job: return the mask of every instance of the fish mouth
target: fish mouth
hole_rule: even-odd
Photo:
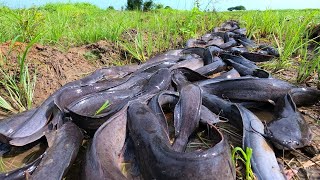
[[[277,149],[285,150],[289,150],[296,149],[304,147],[308,145],[310,145],[311,142],[312,141],[307,138],[304,138],[300,140],[287,139],[279,138],[274,138],[273,136],[272,141],[272,142]]]

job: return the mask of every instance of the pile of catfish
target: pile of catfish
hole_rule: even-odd
[[[50,96],[37,108],[13,116],[0,121],[1,156],[14,147],[25,147],[45,140],[47,145],[45,152],[34,161],[15,170],[0,175],[0,179],[63,179],[76,157],[84,139],[90,141],[82,164],[81,179],[146,179],[236,179],[235,166],[231,160],[230,147],[225,137],[216,127],[216,123],[229,123],[242,131],[242,148],[251,147],[253,151],[251,159],[252,169],[257,179],[270,180],[286,178],[277,161],[273,148],[292,150],[310,145],[312,137],[310,128],[296,107],[316,104],[320,98],[320,91],[312,88],[299,87],[284,81],[274,78],[266,71],[258,67],[255,62],[266,62],[279,55],[276,49],[267,45],[258,45],[246,37],[246,29],[240,27],[236,21],[228,21],[198,39],[189,39],[184,49],[172,50],[156,56],[142,64],[102,68],[83,78],[69,83],[63,86]],[[203,132],[213,143],[209,148],[187,151],[187,145],[197,132]],[[274,109],[274,120],[264,124],[249,108],[257,108],[271,105]],[[170,121],[167,113],[173,116]]]

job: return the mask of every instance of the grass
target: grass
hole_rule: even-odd
[[[4,89],[7,95],[5,98],[0,95],[0,109],[14,113],[21,112],[32,108],[33,96],[36,80],[36,72],[33,73],[33,76],[30,75],[30,71],[26,62],[26,58],[30,48],[40,39],[40,34],[33,39],[30,40],[22,54],[18,54],[17,58],[18,66],[18,70],[11,74],[0,68],[0,84]],[[19,35],[13,39],[9,48],[10,48],[7,54],[8,57],[12,51],[14,45],[20,37]],[[7,61],[6,56],[2,56],[3,61]]]
[[[251,162],[250,161],[252,154],[252,149],[247,147],[245,152],[241,147],[235,147],[232,151],[232,159],[234,163],[235,166],[237,162],[237,160],[240,160],[245,166],[245,179],[247,180],[251,180],[255,179],[251,166]]]
[[[87,3],[54,3],[39,7],[12,10],[6,7],[0,7],[0,42],[16,41],[33,44],[33,40],[40,44],[57,46],[66,50],[70,47],[96,42],[100,40],[107,40],[119,46],[125,53],[126,59],[135,59],[143,62],[158,53],[183,46],[187,39],[198,37],[227,20],[233,19],[239,21],[242,27],[246,27],[248,36],[259,43],[270,43],[279,50],[280,58],[264,65],[274,71],[295,66],[298,72],[296,80],[299,84],[319,73],[319,50],[314,50],[311,54],[306,47],[312,41],[307,36],[310,27],[320,22],[320,10],[277,10],[255,11],[221,12],[203,12],[195,8],[190,11],[163,9],[148,12],[105,10]],[[20,77],[13,76],[2,79],[3,84],[10,84],[10,79],[19,80],[19,84],[25,87],[32,87],[32,79],[28,73],[25,61],[25,53],[19,59]],[[96,61],[95,54],[86,53],[85,58],[91,61]],[[0,52],[0,65],[6,64],[5,59]],[[32,97],[31,89],[25,88],[27,96]],[[29,99],[26,106],[31,107]],[[315,81],[319,83],[319,76]],[[7,107],[7,103],[2,105]],[[15,95],[11,95],[16,99]]]
[[[181,47],[187,39],[199,36],[226,20],[233,19],[240,21],[243,27],[248,29],[247,35],[252,38],[261,43],[268,43],[272,42],[273,46],[277,47],[280,53],[280,58],[268,65],[271,69],[276,70],[289,67],[293,64],[293,57],[304,57],[302,49],[309,39],[305,37],[309,26],[320,22],[320,10],[278,10],[227,12],[203,12],[195,8],[190,11],[173,10],[163,9],[149,12],[105,10],[99,8],[93,5],[86,3],[65,4],[55,3],[36,8],[12,10],[5,7],[0,7],[0,29],[2,29],[0,41],[4,42],[19,36],[19,41],[25,42],[29,42],[41,33],[38,43],[60,46],[67,50],[70,46],[76,46],[95,42],[99,40],[108,40],[120,45],[128,54],[131,58],[143,61],[160,52],[170,49]],[[304,75],[300,74],[297,81],[301,83],[301,76],[311,76],[310,72],[319,70],[315,66],[306,65],[308,72]],[[131,34],[132,30],[137,34]],[[302,61],[303,66],[305,62]]]
[[[110,106],[110,102],[108,100],[95,112],[94,116],[95,116],[99,114],[104,110]]]

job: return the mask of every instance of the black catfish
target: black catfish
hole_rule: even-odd
[[[82,179],[97,180],[111,179],[118,180],[132,179],[132,177],[124,175],[121,171],[121,166],[122,164],[121,159],[123,151],[125,143],[127,136],[127,113],[128,105],[132,102],[128,102],[121,110],[116,113],[111,117],[105,123],[101,125],[95,133],[93,138],[87,150],[85,160],[83,164]],[[151,95],[146,95],[137,99],[141,102],[145,102],[151,98]]]
[[[268,123],[265,131],[268,136],[271,140],[276,146],[277,148],[282,149],[293,149],[300,148],[305,146],[310,145],[312,138],[312,134],[309,126],[303,117],[297,109],[295,104],[290,94],[286,94],[284,97],[279,99],[276,104],[275,111],[275,119]]]
[[[53,94],[46,99],[29,118],[25,122],[20,124],[19,127],[9,134],[7,136],[11,138],[20,138],[30,136],[35,133],[36,133],[40,130],[47,124],[55,106],[54,99],[59,95],[65,90],[72,87],[77,86],[87,86],[97,82],[105,78],[117,76],[115,77],[122,77],[131,72],[137,69],[137,66],[122,66],[124,67],[119,67],[103,68],[98,70],[94,72],[90,75],[83,78],[66,84],[59,89]],[[25,143],[30,143],[29,141]]]
[[[230,59],[225,59],[224,61],[229,65],[231,66],[238,71],[241,76],[250,76],[262,78],[271,78],[271,74],[259,68],[250,68],[246,66],[239,63],[235,62]]]
[[[189,136],[193,133],[198,126],[199,125],[201,109],[202,101],[201,94],[201,90],[198,86],[191,84],[184,86],[180,91],[180,97],[174,111],[174,117],[175,137],[176,135],[175,141],[174,141],[172,146],[175,151],[179,151],[180,152],[184,151],[188,142],[188,140]]]
[[[199,180],[206,179],[235,179],[235,171],[230,158],[230,151],[226,141],[218,131],[212,126],[211,131],[219,140],[219,142],[209,149],[204,151],[200,151],[185,153],[177,152],[171,149],[171,146],[168,138],[158,119],[147,106],[138,102],[133,102],[128,109],[128,122],[129,132],[132,138],[136,150],[136,154],[141,172],[144,179],[199,179]]]
[[[261,78],[243,77],[239,78],[220,80],[205,80],[197,83],[201,88],[207,91],[212,94],[214,94],[221,97],[222,96],[229,99],[248,100],[261,101],[265,102],[276,101],[279,97],[283,97],[286,94],[293,88],[295,88],[295,86],[287,82],[278,79],[270,78]]]
[[[30,175],[30,174],[34,172],[34,171],[38,166],[42,159],[45,154],[42,154],[42,155],[32,162],[23,166],[23,167],[17,169],[9,172],[4,173],[0,173],[0,179],[3,180],[20,180],[27,179]]]
[[[289,91],[290,94],[294,102],[297,106],[304,106],[313,105],[320,101],[320,90],[319,90],[312,88],[294,88]]]
[[[84,129],[89,130],[95,130],[99,128],[104,122],[114,114],[118,112],[128,101],[140,91],[140,89],[129,89],[125,90],[120,90],[106,91],[97,93],[93,93],[83,97],[80,99],[74,102],[67,107],[67,110],[74,121],[78,126]],[[110,104],[104,109],[102,109],[99,113],[99,109],[106,103]]]
[[[40,180],[47,179],[51,180],[62,179],[66,174],[68,170],[71,166],[77,155],[80,147],[82,143],[83,136],[80,129],[72,122],[67,122],[61,127],[45,136],[53,136],[48,138],[51,142],[49,143],[49,147],[46,151],[45,154],[40,163],[29,179],[34,180]]]
[[[248,52],[244,52],[240,54],[242,55],[240,56],[242,56],[249,60],[253,62],[264,62],[269,61],[275,57],[271,55],[262,54],[260,53]]]
[[[224,100],[214,95],[208,93],[204,91],[202,92],[204,105],[208,107],[212,111],[216,113],[220,113],[224,117],[228,119],[230,123],[242,129],[243,129],[243,146],[244,150],[247,147],[252,148],[253,152],[251,160],[253,171],[258,178],[259,179],[273,180],[274,179],[284,180],[285,178],[278,164],[274,153],[272,149],[263,136],[264,134],[264,127],[262,123],[252,112],[240,105],[235,104]]]
[[[226,69],[226,63],[223,62],[218,56],[214,56],[213,58],[214,60],[213,62],[205,66],[199,68],[195,70],[198,73],[205,76],[220,72]]]

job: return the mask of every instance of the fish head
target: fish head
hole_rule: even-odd
[[[312,134],[310,129],[308,125],[301,114],[294,114],[294,115],[275,120],[275,121],[270,122],[267,126],[265,131],[267,135],[275,146],[279,149],[294,149],[301,148],[305,146],[310,145],[312,138]]]

